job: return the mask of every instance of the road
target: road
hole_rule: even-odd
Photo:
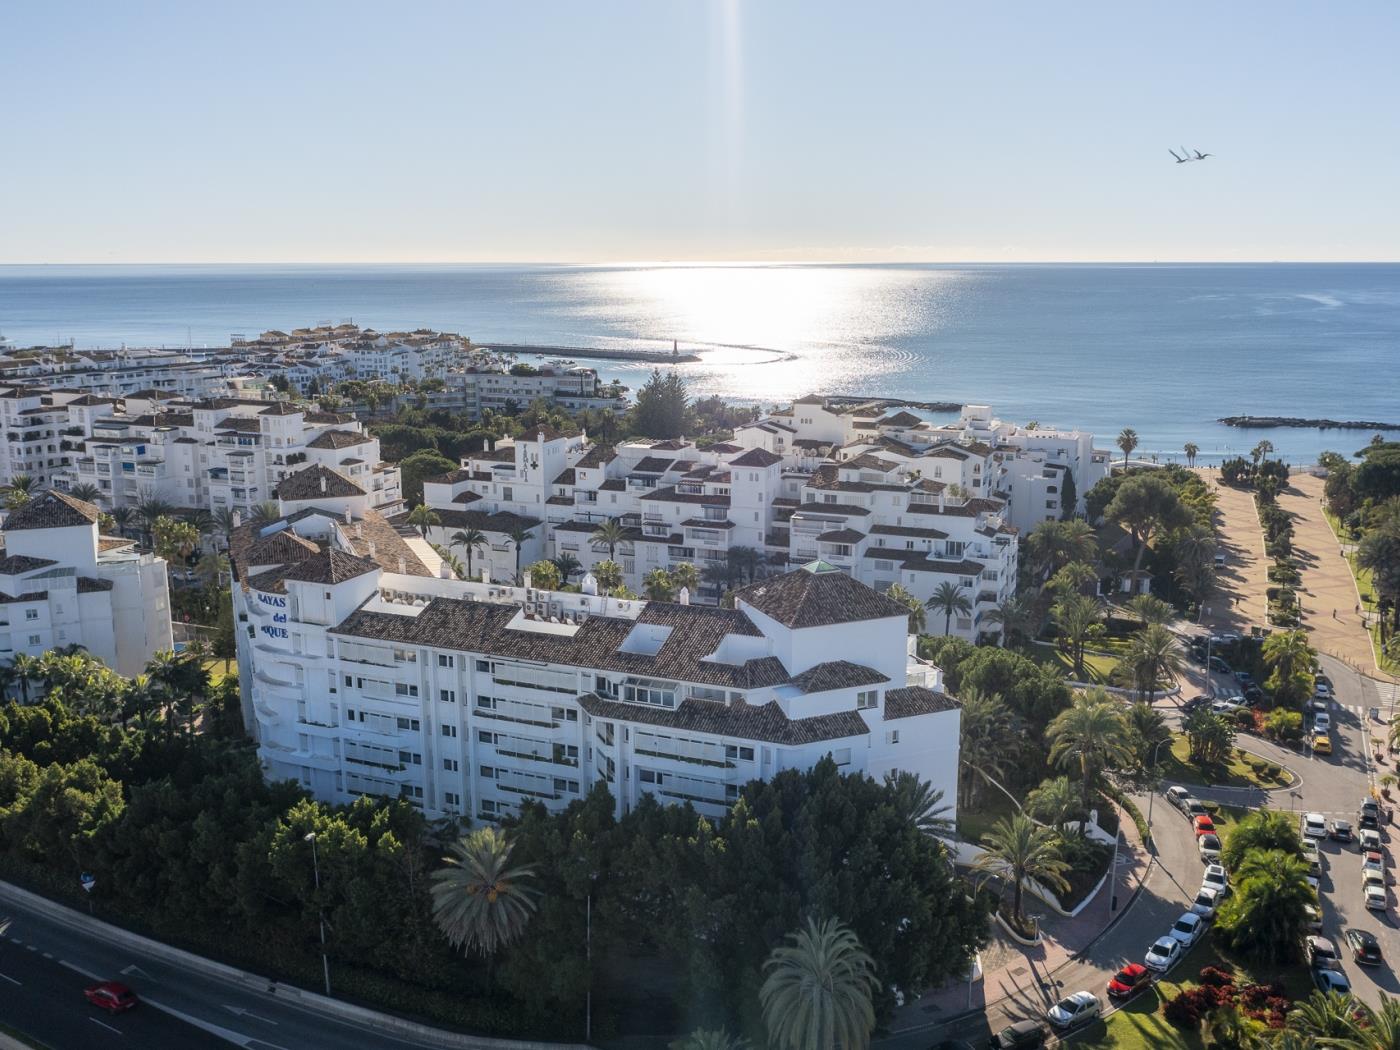
[[[257,1050],[340,1050],[351,1045],[359,1050],[402,1050],[441,1044],[404,1040],[370,1029],[345,1023],[276,996],[225,983],[109,941],[82,928],[35,913],[0,888],[0,1021],[43,1041],[55,1050],[88,1050],[92,1048],[184,1048],[236,1046]],[[114,1019],[87,1005],[81,991],[95,979],[117,979],[129,985],[143,1001],[139,1008]]]

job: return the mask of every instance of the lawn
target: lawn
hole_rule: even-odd
[[[1058,675],[1068,678],[1074,678],[1074,668],[1071,656],[1050,643],[1035,643],[1028,647],[1017,651],[1039,664],[1051,668]],[[1117,661],[1117,657],[1095,653],[1086,653],[1084,660],[1090,683],[1108,684],[1110,672]]]
[[[1351,571],[1364,608],[1372,609],[1376,607],[1377,597],[1373,584],[1371,571],[1358,566],[1354,551],[1348,551],[1345,556]],[[1371,638],[1373,651],[1378,656],[1380,669],[1393,675],[1400,675],[1400,662],[1387,656],[1381,648],[1380,626],[1374,619],[1368,629]],[[1324,515],[1340,545],[1355,544],[1355,540],[1344,538],[1343,529],[1339,520],[1324,507]]]
[[[1219,787],[1258,787],[1269,789],[1285,786],[1292,782],[1292,775],[1286,771],[1279,779],[1272,779],[1256,774],[1241,756],[1238,749],[1232,749],[1228,763],[1224,765],[1199,766],[1188,762],[1189,752],[1189,742],[1185,734],[1176,738],[1162,764],[1162,777],[1185,784]]]
[[[1016,812],[1015,805],[1004,793],[985,785],[975,808],[959,808],[956,824],[959,837],[966,841],[980,844],[984,836],[995,822]]]
[[[218,686],[226,676],[237,676],[237,667],[235,662],[229,661],[227,665],[222,658],[211,657],[204,660],[203,665],[205,669],[209,673],[211,686]]]

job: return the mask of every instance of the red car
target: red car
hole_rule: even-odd
[[[138,999],[132,990],[119,982],[105,981],[85,989],[84,994],[89,1003],[115,1014],[129,1010],[137,1005]]]
[[[1216,831],[1211,817],[1207,815],[1201,815],[1194,818],[1193,823],[1196,836],[1199,837],[1206,834],[1214,834]]]
[[[1109,982],[1107,992],[1111,997],[1124,998],[1134,994],[1152,983],[1153,975],[1143,964],[1131,963],[1123,967]]]

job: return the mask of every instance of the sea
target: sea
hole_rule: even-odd
[[[463,333],[477,342],[692,351],[702,360],[677,366],[694,393],[774,405],[811,392],[990,405],[1001,418],[1092,431],[1105,449],[1126,426],[1140,435],[1136,455],[1181,462],[1185,443],[1195,443],[1206,463],[1247,452],[1264,438],[1289,463],[1310,464],[1325,449],[1352,454],[1372,437],[1370,431],[1224,427],[1217,418],[1237,414],[1400,422],[1400,264],[860,265],[639,264],[635,265],[444,265],[0,266],[0,332],[18,346],[72,342],[80,347],[227,345],[231,335],[349,320],[382,331],[423,327]],[[578,359],[634,388],[645,380],[650,366]]]

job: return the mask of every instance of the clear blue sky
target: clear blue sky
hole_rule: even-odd
[[[1394,259],[1400,256],[1400,5],[1387,2],[1075,3],[825,3],[812,0],[475,3],[242,2],[231,4],[7,0],[0,8],[0,262],[829,260]],[[1183,145],[1218,154],[1206,163],[1175,166],[1166,149]]]

